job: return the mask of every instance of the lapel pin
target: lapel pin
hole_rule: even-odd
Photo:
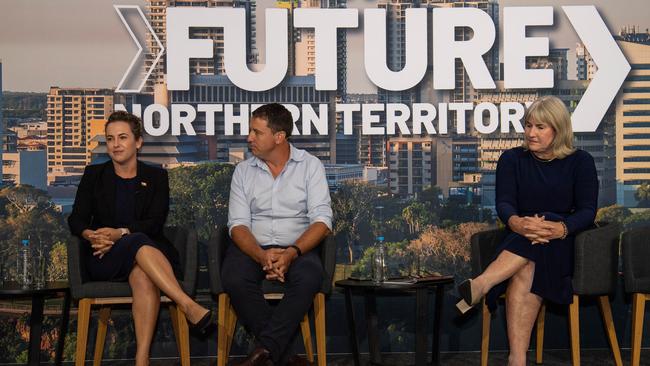
[[[147,183],[143,181],[142,183],[141,181],[141,186],[146,187],[147,187]]]

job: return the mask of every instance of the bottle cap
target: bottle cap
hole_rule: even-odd
[[[384,241],[384,236],[379,236],[375,239],[379,241]]]
[[[24,246],[28,246],[29,244],[29,240],[27,239],[23,239],[22,241],[22,245]]]

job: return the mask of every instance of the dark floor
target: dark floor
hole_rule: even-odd
[[[480,353],[442,353],[441,360],[441,366],[463,366],[480,365]],[[609,350],[587,350],[583,349],[581,353],[581,364],[588,366],[614,365],[613,359]],[[550,350],[544,352],[544,366],[558,366],[571,365],[569,350]],[[413,354],[390,354],[383,357],[384,365],[390,366],[413,365],[414,359]],[[335,366],[353,366],[351,355],[329,355],[328,360],[328,365]],[[489,365],[507,365],[507,352],[490,352]],[[192,358],[192,366],[215,366],[216,358]],[[164,366],[179,365],[179,359],[155,359],[151,360],[151,366]],[[110,361],[106,360],[101,364],[113,366],[125,366],[133,364],[133,360],[116,360]],[[641,359],[641,365],[650,365],[650,349],[642,350]],[[630,350],[622,350],[623,363],[627,366],[630,362]],[[533,351],[529,355],[529,365],[535,365]],[[361,365],[367,365],[367,355],[362,355]],[[87,361],[88,365],[92,361]]]

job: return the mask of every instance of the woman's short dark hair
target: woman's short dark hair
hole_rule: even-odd
[[[252,118],[259,118],[267,121],[267,125],[274,133],[282,131],[285,132],[286,138],[289,138],[293,129],[293,118],[289,110],[282,105],[277,103],[272,103],[261,106],[252,113]]]
[[[143,131],[142,122],[140,118],[128,112],[124,111],[115,111],[110,115],[106,124],[105,125],[105,132],[109,124],[119,121],[128,123],[132,132],[136,140],[142,137]]]

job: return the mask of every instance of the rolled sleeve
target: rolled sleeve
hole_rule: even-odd
[[[331,199],[329,193],[329,189],[326,178],[324,166],[316,157],[310,162],[309,177],[307,191],[307,206],[308,210],[307,215],[309,219],[310,225],[316,222],[323,222],[331,232],[332,230],[332,221],[333,213],[331,207]]]
[[[227,226],[230,234],[233,228],[237,226],[246,226],[250,231],[251,227],[251,210],[245,193],[244,184],[244,164],[239,164],[235,169],[231,182],[229,201],[228,220]]]

